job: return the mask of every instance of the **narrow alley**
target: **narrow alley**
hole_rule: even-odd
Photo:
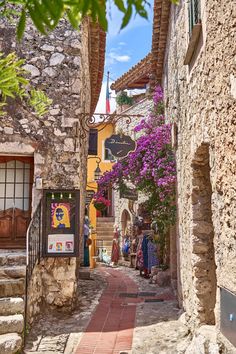
[[[172,290],[168,287],[159,288],[156,284],[150,284],[148,279],[141,278],[138,271],[124,267],[113,268],[105,266],[101,266],[91,271],[90,279],[80,279],[78,302],[75,309],[70,315],[59,312],[43,313],[33,326],[26,340],[25,354],[31,353],[102,354],[110,354],[129,353],[140,354],[156,354],[159,347],[158,353],[176,353],[177,344],[187,337],[188,329],[181,322],[177,320],[181,313]]]

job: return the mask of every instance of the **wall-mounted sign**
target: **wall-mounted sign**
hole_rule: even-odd
[[[93,190],[87,190],[86,193],[86,205],[90,204],[92,200],[95,193],[95,191]]]
[[[122,134],[116,134],[118,135],[113,135],[105,140],[105,148],[110,150],[111,154],[115,157],[119,158],[123,158],[127,156],[128,154],[136,149],[136,142],[129,136]]]
[[[65,257],[77,256],[79,252],[78,248],[79,242],[79,206],[80,196],[79,191],[71,190],[45,190],[44,193],[43,216],[43,256],[54,257],[62,256]]]
[[[126,188],[123,192],[121,189],[120,194],[120,198],[124,198],[135,201],[138,200],[138,193],[136,189],[134,189]]]

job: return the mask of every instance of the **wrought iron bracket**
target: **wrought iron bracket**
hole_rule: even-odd
[[[114,125],[120,120],[124,120],[124,122],[127,126],[128,127],[134,118],[144,118],[144,115],[140,114],[131,114],[133,115],[127,114],[120,114],[114,113],[110,114],[100,113],[96,113],[92,115],[89,113],[79,113],[76,118],[78,130],[77,132],[79,137],[83,140],[88,134],[90,129],[98,129],[98,131],[102,131],[105,127],[105,124],[114,124]],[[100,126],[103,125],[104,123],[104,126]]]

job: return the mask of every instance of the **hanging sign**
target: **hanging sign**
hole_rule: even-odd
[[[127,156],[128,154],[136,149],[136,142],[129,136],[122,134],[115,134],[105,140],[105,148],[110,150],[111,154],[115,157],[119,158],[123,158]]]
[[[79,241],[79,206],[80,196],[79,191],[73,190],[44,190],[43,219],[43,256],[50,257],[56,257],[60,256],[67,257],[77,256],[79,251],[78,249]]]
[[[135,201],[138,200],[138,193],[136,189],[134,189],[126,188],[123,192],[121,189],[120,194],[120,198],[123,198]]]

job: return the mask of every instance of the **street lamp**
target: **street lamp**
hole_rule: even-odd
[[[90,156],[92,157],[88,157],[88,159],[96,158],[97,167],[96,168],[94,172],[94,180],[97,182],[100,178],[102,176],[102,172],[99,166],[101,161],[101,158],[97,156]]]

